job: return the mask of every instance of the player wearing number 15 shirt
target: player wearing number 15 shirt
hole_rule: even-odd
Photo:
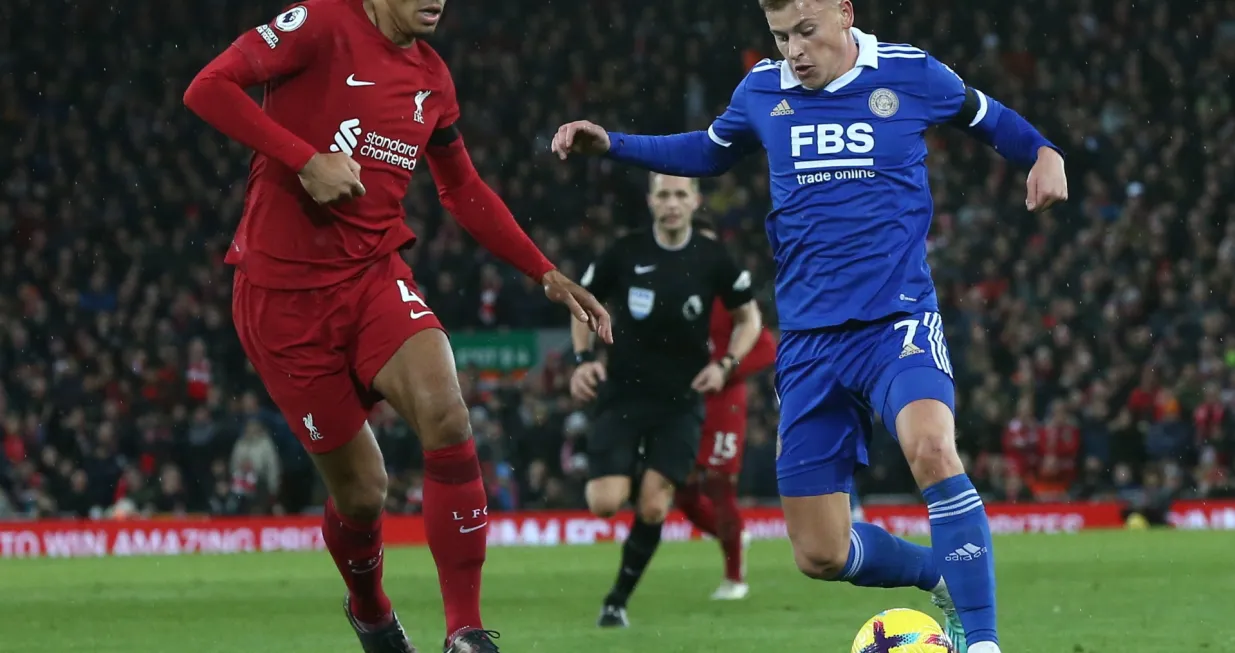
[[[346,584],[345,614],[366,653],[406,653],[413,650],[383,588],[382,514],[387,482],[383,458],[366,418],[374,403],[385,398],[415,429],[424,448],[424,515],[427,540],[437,568],[447,625],[444,649],[456,653],[496,652],[492,634],[482,626],[479,598],[487,535],[486,495],[448,340],[399,253],[416,239],[406,224],[402,203],[412,174],[428,163],[444,207],[487,249],[544,285],[549,298],[563,304],[609,340],[608,316],[592,296],[553,268],[474,169],[457,126],[460,113],[451,76],[440,56],[423,40],[435,31],[446,0],[305,0],[241,36],[198,74],[185,94],[185,104],[215,128],[254,150],[243,214],[225,261],[234,265],[233,318],[242,346],[271,396],[314,461],[329,491],[322,527],[324,541]],[[265,85],[263,105],[249,99],[246,87]]]
[[[927,258],[927,239],[934,207],[927,175],[925,130],[934,125],[952,125],[993,146],[1004,158],[1028,168],[1026,208],[1039,211],[1068,196],[1063,160],[1055,147],[1018,114],[971,86],[940,61],[913,45],[884,43],[854,27],[852,0],[759,0],[758,4],[784,60],[757,63],[735,90],[726,111],[706,130],[660,137],[610,133],[589,122],[562,125],[551,147],[563,158],[574,152],[600,154],[665,174],[707,176],[721,173],[746,156],[762,149],[767,158],[773,207],[765,222],[776,265],[776,298],[782,337],[777,353],[776,383],[781,403],[777,473],[788,532],[799,569],[810,577],[874,587],[914,586],[931,592],[946,616],[945,628],[961,653],[998,653],[992,543],[983,502],[965,473],[955,446],[952,369]],[[867,441],[877,414],[899,442],[929,509],[931,548],[899,540],[873,524],[851,524],[849,499],[854,471],[868,463]]]
[[[775,339],[765,327],[751,350],[730,375],[723,389],[706,396],[702,434],[694,471],[686,484],[677,488],[673,502],[696,528],[716,539],[721,549],[724,565],[724,577],[711,596],[712,600],[741,600],[748,596],[745,557],[750,541],[738,504],[738,477],[741,470],[746,441],[748,392],[748,379],[774,364]],[[718,298],[713,309],[709,331],[709,348],[714,359],[721,360],[728,351],[734,327],[733,319]],[[694,217],[694,231],[700,236],[717,239],[716,228],[707,217]]]

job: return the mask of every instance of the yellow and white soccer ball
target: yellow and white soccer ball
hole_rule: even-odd
[[[928,615],[918,611],[909,609],[892,609],[877,614],[864,624],[853,642],[851,653],[955,653],[955,648],[937,621]]]

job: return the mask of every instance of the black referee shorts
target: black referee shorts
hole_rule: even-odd
[[[601,407],[594,417],[587,448],[590,477],[594,479],[609,476],[629,476],[633,478],[640,469],[654,469],[679,487],[683,485],[694,468],[700,439],[703,414],[702,406],[698,403],[662,404],[652,401],[616,401]]]

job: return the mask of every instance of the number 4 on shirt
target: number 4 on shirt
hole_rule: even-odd
[[[432,314],[432,312],[422,298],[410,290],[404,281],[400,279],[396,281],[401,294],[401,298],[404,303],[413,303],[418,304],[425,310],[419,311],[414,308],[411,309],[410,314],[411,319],[415,320]]]

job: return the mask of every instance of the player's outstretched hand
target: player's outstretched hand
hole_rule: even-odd
[[[602,363],[595,361],[581,363],[575,370],[570,379],[570,389],[572,397],[580,401],[590,401],[596,398],[598,385],[606,379],[606,370]]]
[[[565,160],[572,153],[594,155],[604,154],[608,152],[611,145],[609,137],[605,129],[589,121],[576,121],[560,126],[553,139],[551,149],[561,160]]]
[[[691,388],[701,394],[709,394],[717,392],[724,388],[726,381],[726,373],[721,364],[714,361],[705,366],[696,376],[692,381]]]
[[[546,296],[552,301],[565,305],[576,319],[587,324],[591,330],[607,344],[613,344],[611,319],[605,308],[592,294],[554,269],[546,274],[542,280]]]
[[[300,181],[307,192],[319,204],[326,204],[353,199],[365,195],[365,189],[360,180],[359,175],[361,166],[345,153],[319,153],[314,155],[299,173]]]
[[[1069,198],[1063,157],[1052,148],[1042,147],[1039,151],[1037,161],[1028,175],[1026,205],[1027,209],[1034,212],[1044,211],[1056,203],[1065,201]]]

